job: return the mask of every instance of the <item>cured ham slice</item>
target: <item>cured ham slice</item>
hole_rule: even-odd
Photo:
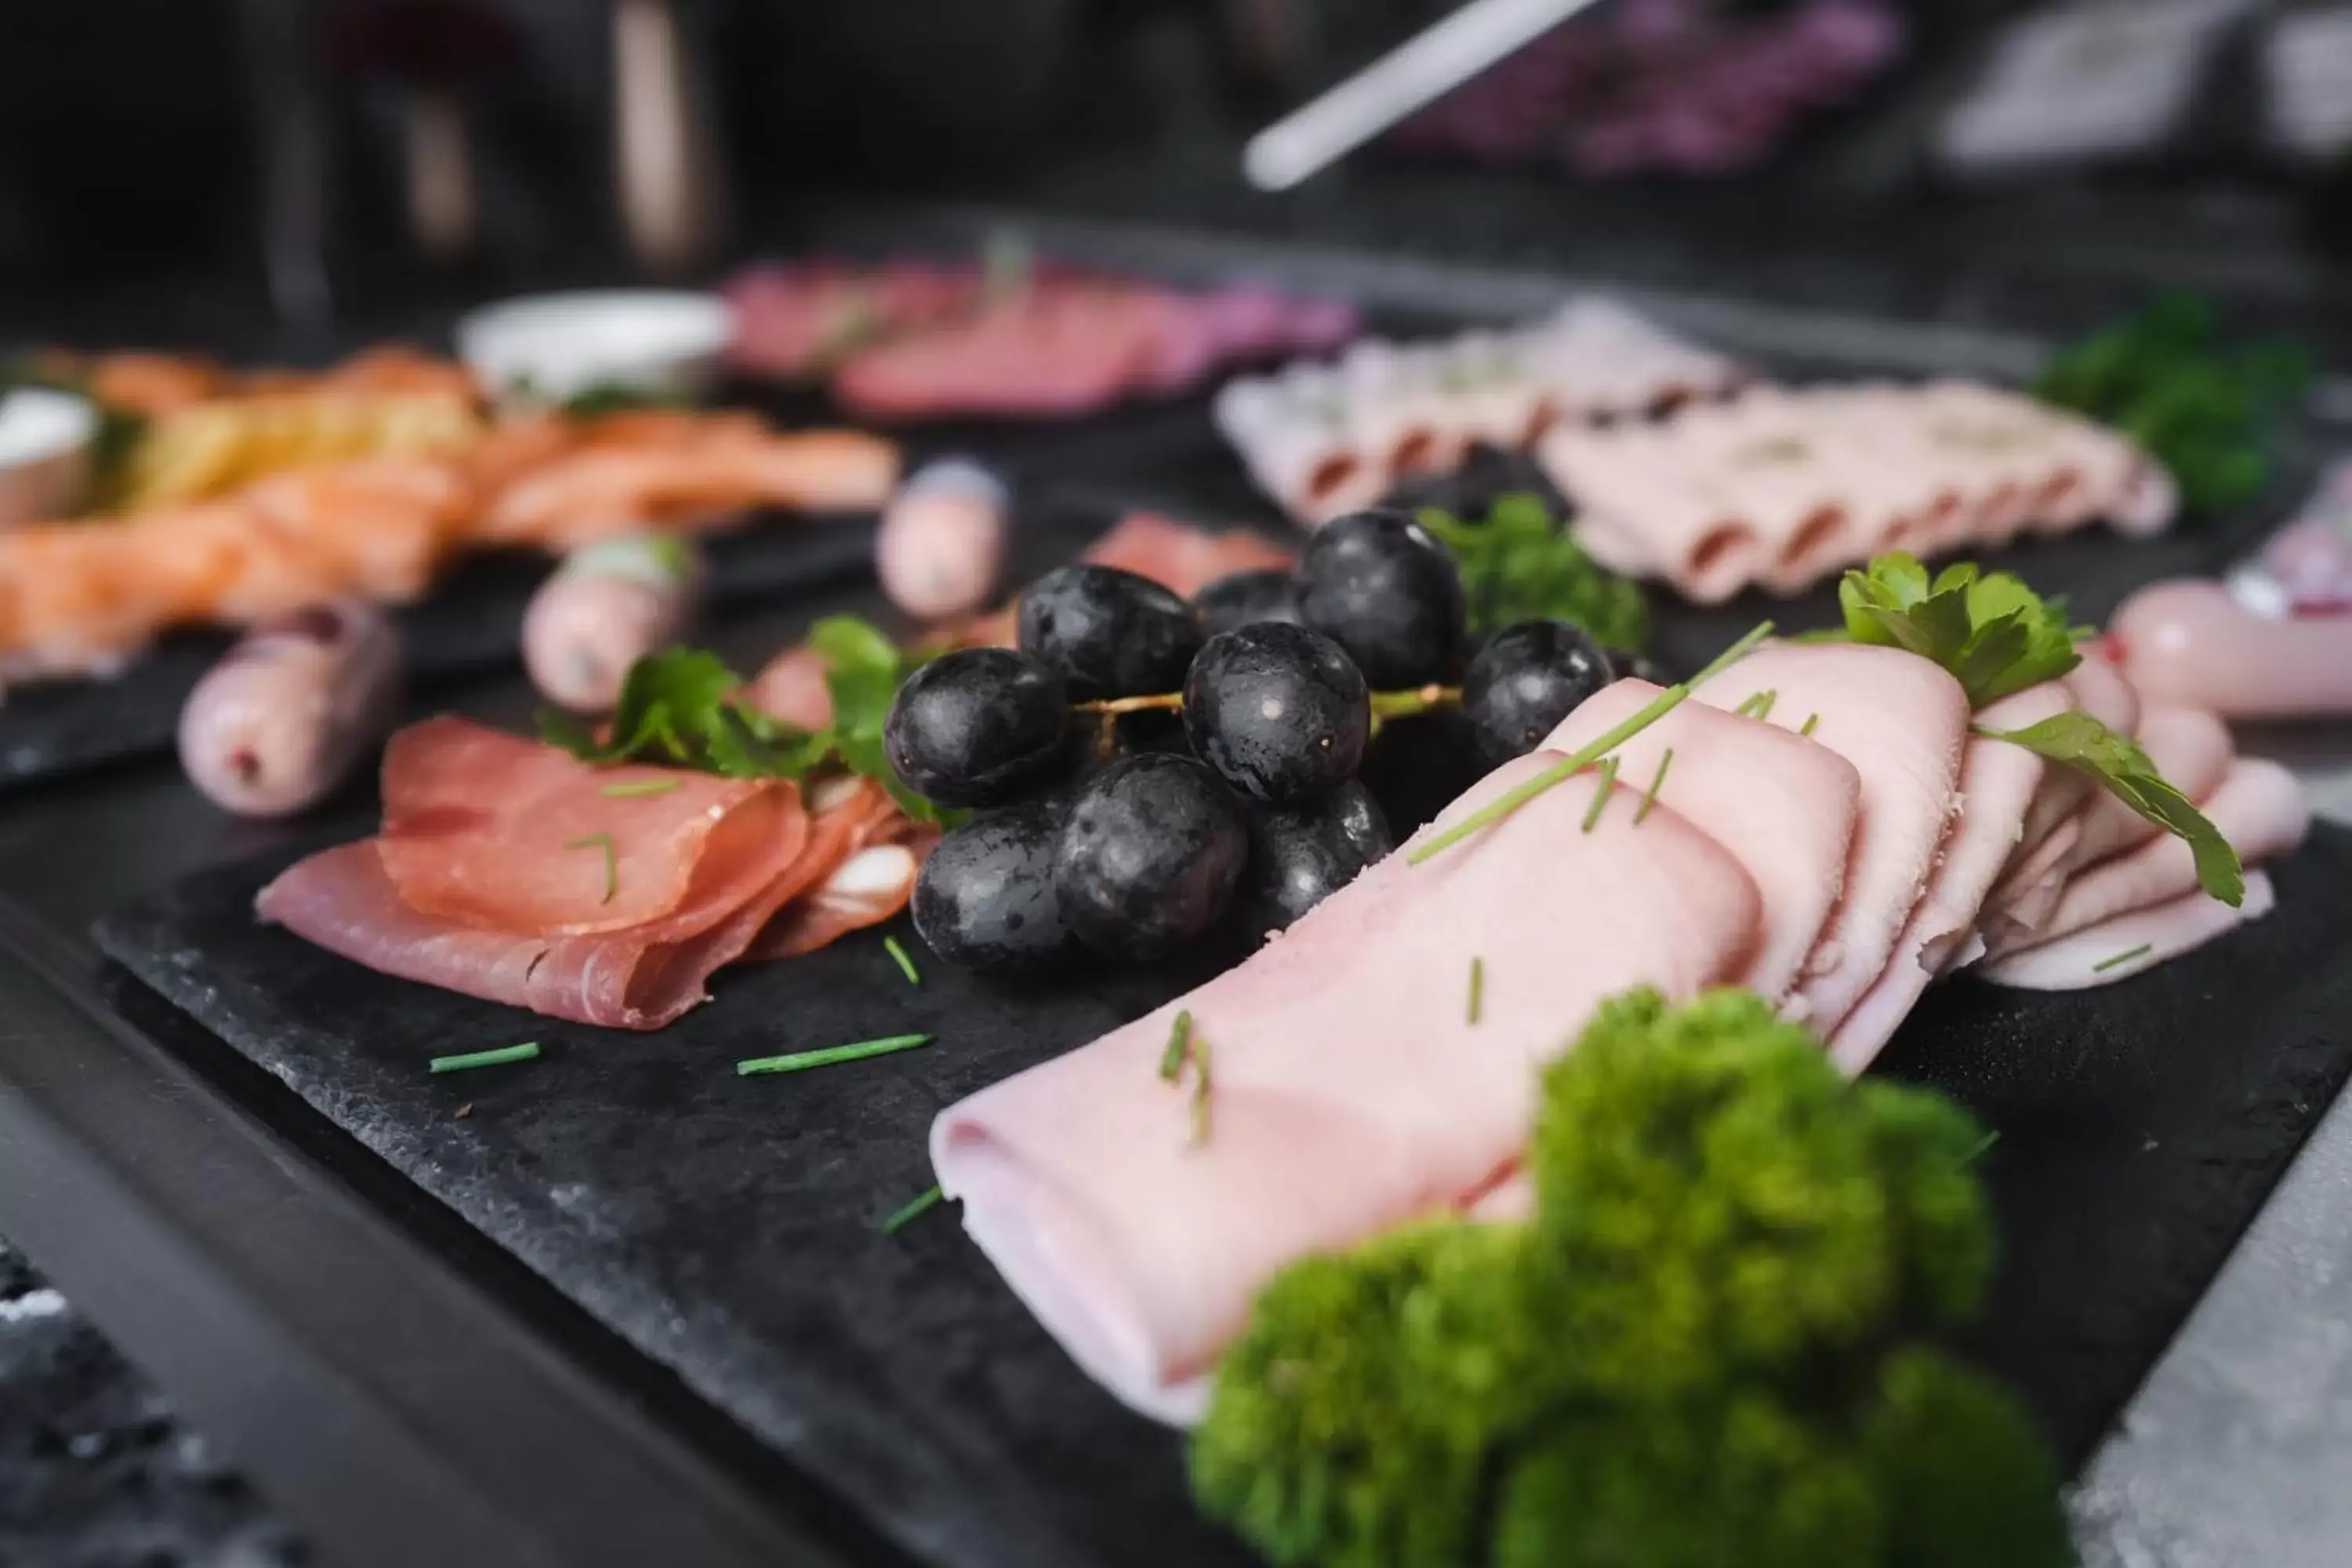
[[[897,916],[908,903],[921,859],[936,834],[902,816],[887,793],[870,780],[838,781],[819,797],[815,820],[818,831],[840,846],[839,860],[770,922],[747,956],[757,959],[783,959],[820,949],[849,932],[880,924]]]
[[[1781,729],[1686,701],[1616,749],[1621,784],[1639,792],[1657,778],[1657,799],[1671,805],[1738,858],[1757,886],[1762,903],[1763,933],[1748,967],[1737,982],[1776,1003],[1790,994],[1839,901],[1860,805],[1860,779],[1853,765],[1832,751]],[[1660,689],[1639,679],[1621,680],[1585,701],[1543,742],[1544,749],[1565,755],[1576,752],[1657,698]]]
[[[1747,657],[1696,691],[1696,700],[1726,710],[1771,692],[1771,719],[1795,730],[1818,714],[1811,741],[1849,761],[1859,776],[1860,806],[1838,908],[1810,953],[1787,1012],[1826,1029],[1843,1017],[1885,969],[1899,935],[1926,887],[1955,804],[1962,752],[1971,718],[1967,699],[1958,683],[1937,665],[1898,649],[1849,645],[1775,645]]]
[[[480,928],[419,912],[403,901],[372,840],[339,847],[301,861],[265,888],[257,899],[257,914],[314,943],[380,972],[586,1025],[639,1030],[660,1028],[701,1001],[710,974],[744,953],[778,910],[839,862],[845,826],[814,832],[798,810],[762,857],[768,878],[753,897],[730,907],[716,901],[648,926],[585,935],[547,936]]]
[[[1206,1394],[1202,1378],[1268,1277],[1302,1254],[1348,1245],[1484,1190],[1517,1156],[1533,1112],[1536,1068],[1602,997],[1643,983],[1680,997],[1745,973],[1760,933],[1760,900],[1738,862],[1666,804],[1634,826],[1640,792],[1618,789],[1586,832],[1596,784],[1588,774],[1544,793],[1502,821],[1421,867],[1392,855],[1234,970],[1097,1042],[992,1087],[944,1112],[932,1127],[932,1155],[943,1191],[963,1200],[966,1227],[1019,1295],[1083,1367],[1136,1410],[1167,1420],[1196,1417]],[[1180,1009],[1211,1063],[1204,1141],[1188,1136],[1190,1086],[1162,1082],[1159,1067]],[[1557,760],[1542,752],[1499,770],[1453,808],[1456,816]],[[1463,1000],[1472,959],[1484,963],[1479,1021],[1468,1022]]]
[[[2269,876],[2258,870],[2247,873],[2243,903],[2235,909],[2197,891],[2114,917],[2076,932],[1980,967],[1975,972],[1995,984],[2023,989],[2052,991],[2087,989],[2124,980],[2192,950],[2273,910],[2277,900]]]
[[[2015,744],[1974,735],[1966,743],[1959,779],[1959,803],[1927,886],[1905,924],[1882,973],[1826,1037],[1833,1062],[1849,1074],[1862,1072],[1892,1036],[1955,949],[1964,945],[1991,888],[2017,840],[2049,765],[2039,755]],[[1983,710],[1978,721],[1990,729],[2020,729],[2071,710],[2072,702],[2061,686],[2048,682],[2006,698]]]
[[[775,784],[645,767],[595,770],[551,747],[458,719],[444,717],[404,728],[387,745],[383,773],[385,816],[379,850],[386,874],[402,900],[422,914],[528,935],[572,935],[620,930],[671,915],[700,894],[731,907],[752,895],[774,872],[761,858],[800,811],[791,793]],[[665,793],[634,797],[604,791],[667,784]]]
[[[2183,840],[2166,834],[2088,869],[2068,884],[2048,921],[2024,939],[2037,947],[2126,913],[2195,893],[2199,886],[2191,850]],[[2249,866],[2299,846],[2309,826],[2309,809],[2299,784],[2287,770],[2265,760],[2242,759],[2233,763],[2223,784],[2199,807]],[[2013,950],[1995,944],[1993,957]]]

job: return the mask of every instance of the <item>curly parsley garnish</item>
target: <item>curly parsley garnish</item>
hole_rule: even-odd
[[[1630,652],[1641,651],[1648,637],[1648,606],[1639,585],[1598,565],[1533,494],[1511,494],[1496,499],[1484,522],[1465,522],[1438,509],[1421,510],[1417,519],[1454,556],[1463,579],[1471,633],[1486,633],[1528,619],[1559,619],[1575,624],[1605,647]]]

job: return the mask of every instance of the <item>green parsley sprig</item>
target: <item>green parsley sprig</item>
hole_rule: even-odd
[[[810,733],[779,722],[742,698],[743,679],[713,652],[680,647],[641,658],[628,671],[605,739],[576,716],[549,709],[538,714],[542,741],[595,766],[638,763],[695,770],[730,777],[803,779],[835,766],[882,784],[903,811],[917,820],[941,824],[953,816],[904,787],[882,750],[883,729],[896,690],[921,660],[902,651],[879,629],[856,617],[838,616],[817,622],[805,643],[824,660],[834,717],[826,727]]]
[[[1639,585],[1597,564],[1536,495],[1512,494],[1496,499],[1484,522],[1465,522],[1437,508],[1419,511],[1418,520],[1454,557],[1464,582],[1470,631],[1478,635],[1528,619],[1559,619],[1577,625],[1604,647],[1639,653],[1648,637],[1648,605]]]
[[[1896,552],[1847,573],[1839,588],[1848,640],[1905,648],[1940,665],[1958,679],[1973,709],[2067,673],[2080,664],[2076,628],[2069,624],[2062,599],[2044,599],[2010,573],[1981,574],[1973,563],[1951,564],[1932,580],[1914,557]],[[2200,888],[2233,908],[2243,900],[2242,871],[2234,847],[2181,792],[2164,781],[2143,749],[2084,710],[2073,710],[2021,730],[1976,731],[2020,745],[2045,758],[2084,773],[2150,823],[2185,840],[2192,851]]]

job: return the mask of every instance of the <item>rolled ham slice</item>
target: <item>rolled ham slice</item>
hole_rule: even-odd
[[[1747,657],[1696,690],[1696,700],[1727,710],[1766,691],[1774,692],[1770,720],[1793,730],[1819,715],[1811,741],[1848,760],[1860,778],[1860,808],[1838,908],[1808,958],[1787,1012],[1825,1029],[1840,1020],[1881,974],[1927,881],[1952,812],[1970,712],[1958,682],[1937,666],[1900,649],[1849,645],[1775,645]]]
[[[1755,953],[1738,983],[1777,1003],[1790,994],[1839,901],[1860,805],[1860,779],[1853,764],[1831,750],[1776,726],[1735,716],[1701,703],[1685,702],[1616,749],[1621,785],[1643,793],[1657,779],[1657,797],[1702,827],[1742,863],[1759,891],[1764,928]],[[1585,701],[1543,742],[1545,751],[1571,754],[1640,710],[1661,693],[1645,680],[1621,680]]]
[[[1205,1400],[1204,1376],[1272,1274],[1306,1253],[1345,1246],[1485,1190],[1515,1161],[1531,1122],[1538,1069],[1602,997],[1643,983],[1681,997],[1745,973],[1760,932],[1759,896],[1737,859],[1666,804],[1634,826],[1640,792],[1619,788],[1586,832],[1596,782],[1585,775],[1547,792],[1499,823],[1421,867],[1392,855],[1234,970],[1098,1041],[990,1088],[942,1113],[932,1127],[931,1153],[943,1191],[963,1200],[966,1227],[1020,1297],[1084,1368],[1135,1410],[1168,1421],[1195,1419]],[[1159,1067],[1180,1009],[1212,1060],[1208,1138],[1196,1147],[1188,1137],[1191,1085],[1162,1082]],[[1457,804],[1447,821],[1558,759],[1542,752],[1500,769]],[[1484,963],[1480,1019],[1468,1022],[1464,1000],[1473,958]]]
[[[2117,916],[2072,934],[1980,967],[1975,972],[1995,984],[2023,989],[2052,991],[2088,989],[2126,979],[2190,951],[2272,911],[2277,900],[2269,877],[2259,870],[2247,873],[2243,903],[2235,909],[2197,891]]]
[[[1973,734],[1966,742],[1959,779],[1959,804],[1925,892],[1908,917],[1879,976],[1826,1036],[1832,1060],[1849,1075],[1863,1071],[1889,1040],[1955,949],[1965,944],[1993,884],[2016,843],[2049,764],[2038,755],[2012,743]],[[1990,729],[2019,729],[2071,710],[2069,695],[2056,683],[2045,683],[2004,699],[1983,710],[1977,721]]]

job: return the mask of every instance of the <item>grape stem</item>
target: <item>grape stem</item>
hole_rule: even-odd
[[[1375,719],[1395,718],[1418,713],[1435,707],[1460,702],[1461,689],[1432,684],[1415,689],[1370,693],[1370,710]],[[1181,693],[1173,692],[1083,701],[1072,705],[1075,711],[1108,717],[1151,710],[1181,711],[1184,705]]]

